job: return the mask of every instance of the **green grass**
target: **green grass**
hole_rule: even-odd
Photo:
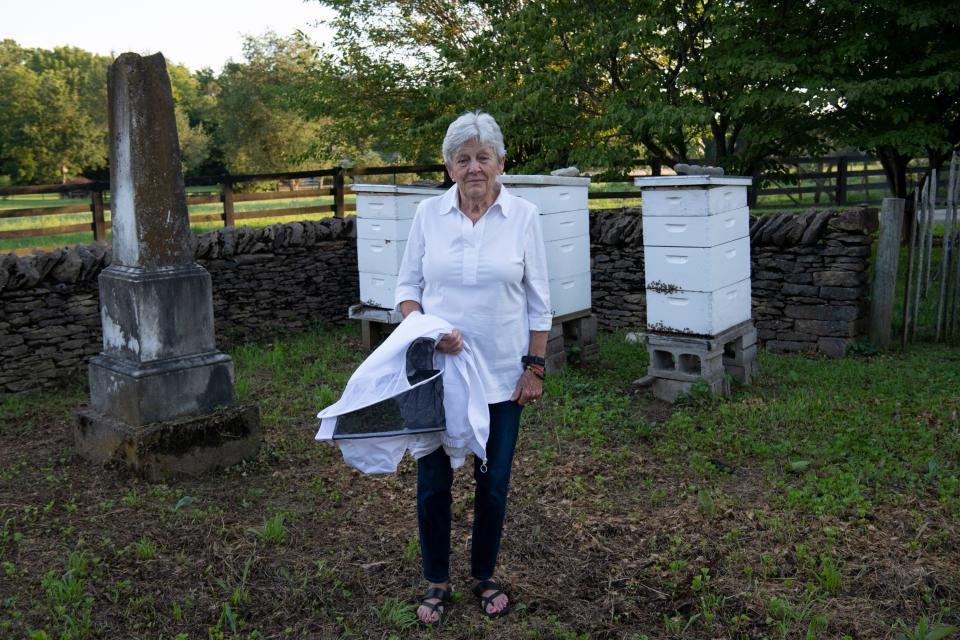
[[[570,369],[547,380],[546,393],[551,400],[549,411],[540,418],[561,438],[589,442],[595,455],[610,456],[613,442],[649,441],[659,456],[678,471],[693,470],[701,479],[721,476],[716,460],[728,465],[750,465],[766,474],[780,507],[814,515],[829,515],[857,519],[869,516],[878,506],[902,503],[916,492],[933,497],[950,516],[960,521],[960,386],[960,351],[920,343],[904,353],[835,360],[814,359],[798,355],[772,355],[761,351],[761,378],[757,385],[743,388],[728,402],[707,396],[695,396],[668,420],[658,424],[637,415],[615,381],[640,378],[645,372],[647,354],[638,346],[610,338],[602,343],[601,361],[608,363],[601,371]],[[549,458],[552,444],[546,437],[540,455]],[[710,499],[705,497],[701,509],[712,510]]]
[[[676,414],[655,432],[657,451],[666,458],[711,475],[710,460],[719,458],[735,464],[751,463],[765,472],[777,490],[777,501],[784,507],[814,514],[862,518],[872,513],[878,504],[898,503],[917,491],[938,498],[943,509],[960,520],[960,471],[955,463],[960,457],[960,395],[960,352],[920,344],[903,355],[826,361],[788,355],[775,357],[761,353],[762,381],[755,387],[746,389],[736,402],[707,400]],[[794,472],[791,462],[810,461],[809,466]],[[910,371],[909,380],[904,380],[904,371]]]
[[[900,352],[837,360],[761,353],[761,373],[754,385],[736,388],[731,399],[696,394],[670,409],[631,384],[646,372],[647,350],[618,333],[600,335],[600,358],[547,377],[544,399],[523,413],[500,567],[518,607],[505,620],[483,621],[472,598],[454,599],[442,637],[549,638],[923,638],[958,624],[957,569],[953,558],[960,518],[960,348],[919,344]],[[66,426],[86,396],[85,390],[7,399],[0,404],[4,457],[0,470],[0,540],[0,636],[41,638],[130,637],[422,637],[411,625],[416,594],[422,591],[414,507],[416,465],[406,458],[396,475],[369,477],[345,467],[336,448],[313,442],[316,411],[335,399],[362,358],[357,327],[325,328],[233,349],[239,395],[261,407],[264,440],[259,456],[228,469],[164,484],[148,484],[72,457]],[[455,588],[468,589],[471,468],[457,472],[453,503]],[[898,578],[905,566],[926,578],[907,584]]]
[[[279,544],[284,540],[286,533],[285,520],[287,516],[283,513],[278,513],[264,520],[263,526],[251,531],[269,544]]]
[[[87,589],[88,569],[89,561],[83,552],[71,552],[68,557],[65,572],[49,571],[41,582],[47,598],[51,633],[41,629],[32,634],[33,639],[58,638],[62,640],[78,640],[88,637],[91,631],[91,611],[94,599]]]

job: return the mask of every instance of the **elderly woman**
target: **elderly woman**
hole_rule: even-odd
[[[451,355],[460,352],[466,340],[475,355],[489,408],[490,434],[486,445],[487,463],[474,459],[475,497],[471,552],[471,573],[484,616],[499,617],[510,611],[510,600],[494,580],[512,464],[522,407],[541,397],[547,337],[552,323],[545,253],[537,207],[511,194],[495,180],[503,171],[505,150],[501,130],[491,115],[477,111],[460,116],[449,126],[442,149],[445,166],[455,185],[443,194],[421,202],[413,221],[396,288],[396,302],[403,316],[420,311],[439,316],[457,328],[438,341],[437,350]],[[417,511],[424,576],[429,585],[417,611],[421,624],[430,625],[441,622],[450,599],[449,564],[453,473],[448,455],[441,448],[418,460]]]

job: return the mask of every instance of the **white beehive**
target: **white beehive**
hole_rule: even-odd
[[[749,237],[744,237],[714,247],[650,246],[645,243],[644,252],[645,278],[648,286],[655,282],[689,291],[714,291],[750,277],[749,249]]]
[[[425,187],[367,184],[355,184],[350,187],[357,197],[357,217],[387,220],[405,220],[412,219],[420,202],[427,198],[442,194],[441,190],[429,187]]]
[[[646,292],[647,310],[647,325],[649,330],[704,335],[716,335],[724,330],[751,318],[751,288],[749,278],[720,289],[706,292],[698,291],[660,289],[648,287]]]
[[[370,306],[390,309],[394,308],[394,293],[400,265],[414,215],[421,200],[441,194],[441,190],[425,187],[365,184],[355,184],[350,187],[356,194],[356,216],[358,264],[361,302]]]
[[[644,260],[647,293],[647,326],[655,331],[714,335],[751,318],[749,215],[747,205],[747,188],[752,182],[752,178],[727,176],[671,176],[635,178],[635,185],[641,187],[643,202]]]
[[[644,215],[659,216],[706,216],[747,207],[747,198],[746,187],[752,182],[751,178],[695,176],[635,178],[635,185],[642,187]],[[738,182],[747,180],[745,184]]]
[[[644,245],[657,246],[712,247],[745,237],[749,234],[749,214],[747,208],[744,207],[719,214],[698,217],[680,216],[663,216],[647,215],[645,208],[642,217]]]
[[[556,317],[591,309],[590,253],[588,199],[589,177],[579,177],[536,175],[502,175],[497,178],[500,183],[506,185],[512,195],[528,200],[539,208],[541,224],[547,257],[552,311]]]
[[[400,264],[405,250],[406,241],[358,238],[357,237],[358,269],[360,273],[390,274],[395,275],[399,273]]]

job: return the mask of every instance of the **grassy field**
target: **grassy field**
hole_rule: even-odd
[[[517,607],[507,619],[485,622],[468,590],[467,559],[472,494],[466,468],[456,472],[453,543],[454,601],[442,630],[417,631],[412,606],[422,587],[414,510],[415,465],[406,459],[396,475],[369,478],[344,466],[336,449],[313,441],[316,411],[334,400],[361,357],[358,332],[352,328],[324,330],[234,350],[239,396],[260,406],[266,438],[258,458],[205,477],[152,485],[117,472],[95,468],[73,455],[69,429],[87,394],[79,385],[53,394],[6,398],[0,409],[0,636],[15,638],[466,638],[525,639],[923,639],[947,637],[960,618],[960,349],[917,345],[902,353],[836,361],[761,353],[761,378],[723,400],[696,391],[677,406],[664,405],[631,384],[646,371],[646,350],[618,333],[601,335],[601,359],[548,378],[544,400],[524,412],[499,573]]]

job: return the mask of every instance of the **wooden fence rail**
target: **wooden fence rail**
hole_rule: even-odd
[[[191,224],[205,222],[222,222],[224,226],[234,226],[238,221],[284,217],[300,217],[313,214],[328,213],[340,218],[347,212],[355,210],[355,204],[346,201],[349,190],[347,179],[359,176],[394,176],[412,174],[440,174],[449,183],[443,164],[380,167],[337,168],[308,171],[233,175],[192,178],[185,180],[187,187],[210,187],[210,192],[198,193],[191,189],[186,198],[188,206],[207,204],[221,204],[220,211],[215,213],[191,213],[188,218]],[[33,219],[46,216],[86,213],[90,215],[90,222],[19,229],[0,229],[0,240],[36,238],[82,232],[91,232],[94,240],[105,240],[112,223],[105,216],[110,211],[109,182],[92,182],[78,185],[37,185],[0,188],[0,197],[80,193],[87,194],[91,202],[87,205],[49,206],[8,209],[0,209],[0,220],[19,219]],[[289,186],[305,180],[320,182],[325,179],[330,179],[331,187],[292,188],[282,191],[256,192],[237,191],[236,186],[243,183],[262,182],[285,183]],[[241,203],[280,200],[291,201],[332,197],[331,203],[305,206],[279,206],[272,208],[243,211],[236,206]]]
[[[191,178],[185,181],[190,190],[187,197],[187,205],[220,204],[219,211],[214,213],[191,213],[190,223],[218,222],[231,227],[241,221],[269,218],[287,218],[326,213],[339,217],[356,208],[347,199],[349,188],[347,180],[365,176],[391,176],[394,183],[400,175],[441,175],[445,184],[452,184],[442,164],[379,167],[333,168],[307,171],[233,175]],[[872,158],[839,157],[823,159],[799,158],[787,162],[797,170],[792,173],[761,177],[758,181],[757,208],[772,209],[847,204],[853,193],[863,193],[866,199],[878,200],[889,195],[882,170],[869,168],[878,162]],[[95,240],[105,240],[112,224],[105,214],[111,209],[108,182],[92,182],[78,185],[37,185],[1,188],[0,197],[17,196],[86,193],[90,204],[59,206],[0,209],[0,222],[13,219],[34,219],[47,216],[89,214],[89,222],[28,228],[4,229],[0,226],[0,241],[90,232]],[[632,188],[632,176],[620,176],[604,182],[614,185],[624,183],[622,189],[590,191],[590,201],[616,199],[639,199],[639,190]],[[238,185],[257,182],[274,182],[288,186],[289,190],[247,192],[237,189]],[[293,205],[254,210],[238,210],[238,204],[274,200],[294,201]],[[330,204],[295,205],[295,200],[330,198]],[[927,170],[926,166],[914,166],[907,173],[917,181]],[[659,173],[659,164],[645,163],[652,173]],[[304,181],[310,182],[305,188],[295,188]],[[859,163],[864,169],[851,170]],[[209,187],[209,191],[197,191],[201,187]]]

